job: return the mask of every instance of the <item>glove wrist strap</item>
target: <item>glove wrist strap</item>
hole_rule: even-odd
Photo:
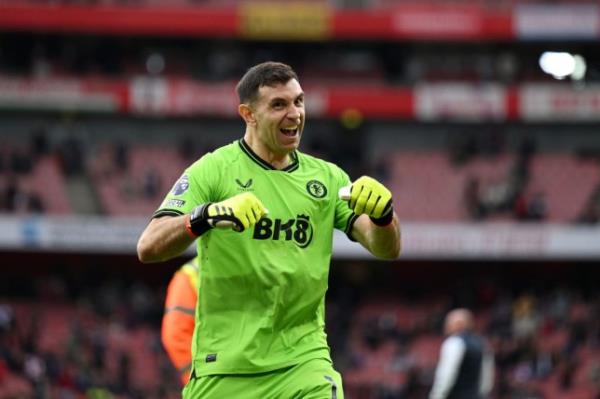
[[[195,238],[200,236],[212,228],[212,227],[208,222],[208,207],[213,203],[206,203],[196,207],[192,211],[188,216],[186,223],[186,228],[190,234]]]
[[[393,219],[393,209],[389,209],[391,210],[386,214],[379,218],[375,218],[371,217],[370,218],[373,223],[378,226],[383,227],[387,226],[392,223]]]

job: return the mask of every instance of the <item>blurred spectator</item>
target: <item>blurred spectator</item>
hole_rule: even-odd
[[[544,220],[547,215],[547,205],[543,192],[538,192],[530,199],[526,196],[524,191],[529,181],[529,167],[531,158],[535,152],[535,142],[528,138],[522,140],[517,153],[517,157],[508,174],[503,177],[495,177],[482,182],[476,177],[470,177],[465,186],[463,196],[463,201],[470,219],[478,220],[494,214],[512,212],[515,218],[519,220]],[[497,146],[504,139],[498,131],[491,130],[486,141],[490,142],[480,147],[474,146],[475,153],[487,153],[487,156],[496,156],[500,152],[488,149],[482,152],[481,148]],[[461,155],[461,163],[466,161],[465,155]]]
[[[48,305],[39,314],[33,310],[49,300],[32,299],[22,312],[15,312],[11,306],[0,305],[0,370],[3,366],[6,379],[15,374],[28,377],[26,383],[35,386],[36,392],[19,396],[28,398],[45,397],[74,398],[88,394],[129,399],[150,397],[173,398],[178,397],[177,375],[172,367],[166,367],[169,359],[156,346],[162,307],[160,301],[150,299],[152,311],[140,303],[148,300],[147,287],[134,288],[106,280],[96,290],[84,289],[77,303],[95,303],[96,296],[102,296],[109,302],[101,308],[84,307],[85,311],[74,312],[76,305],[68,305],[73,323],[70,333],[59,333],[64,330],[43,314],[55,315],[65,311],[65,305]],[[485,306],[480,312],[490,315],[486,337],[490,337],[496,353],[497,398],[543,398],[544,387],[554,383],[566,397],[582,385],[593,387],[600,369],[594,359],[598,352],[589,345],[596,334],[593,325],[597,312],[593,300],[569,299],[580,297],[578,289],[571,287],[518,296],[512,301],[508,295],[499,295],[492,308]],[[398,321],[395,312],[370,306],[371,330],[379,343],[372,353],[356,348],[357,341],[352,338],[359,327],[356,316],[364,311],[351,312],[350,332],[345,343],[336,343],[359,355],[362,368],[355,368],[354,372],[364,371],[366,378],[358,390],[351,377],[347,379],[346,396],[381,398],[423,398],[421,390],[431,371],[425,362],[425,350],[415,352],[413,344],[427,337],[426,329],[418,328],[401,339],[397,339]],[[544,331],[538,328],[529,339],[515,340],[510,336],[511,308],[526,313],[535,308],[540,327],[548,320],[557,320]],[[394,298],[385,300],[388,304],[420,306],[428,313],[434,313],[436,309],[428,292],[426,300]],[[553,334],[561,329],[559,320],[564,317],[568,323],[569,335],[557,354],[547,344]],[[150,370],[158,370],[159,381],[146,378],[143,386],[137,385],[140,377]],[[139,346],[131,340],[144,330],[148,345]],[[57,289],[41,287],[38,291],[41,298],[48,298],[49,292]],[[53,352],[48,352],[48,333],[57,344]],[[134,317],[124,318],[117,315],[123,306]],[[594,350],[586,362],[579,349]],[[362,292],[363,300],[378,299],[378,295]],[[52,302],[64,303],[58,294]],[[144,360],[144,367],[139,367],[140,358]],[[346,315],[348,308],[344,307],[340,311]],[[337,307],[343,302],[335,301]],[[129,295],[132,290],[139,293]],[[156,298],[164,297],[155,293]]]
[[[533,296],[529,295],[522,295],[517,299],[513,305],[512,334],[517,341],[529,341],[535,334],[539,325],[539,320],[536,313],[535,306],[535,300]]]
[[[127,200],[135,199],[138,195],[139,191],[138,182],[127,172],[123,178],[122,177],[120,189],[122,197]]]
[[[192,356],[191,348],[195,322],[195,312],[197,300],[199,261],[199,256],[179,267],[169,282],[165,299],[165,305],[161,328],[161,341],[173,364],[180,375],[181,382],[184,386],[189,379],[191,370]]]
[[[28,205],[27,212],[37,214],[44,213],[45,211],[45,207],[41,197],[38,193],[33,192],[29,194],[28,201]]]
[[[528,136],[522,139],[519,145],[518,153],[518,157],[520,158],[521,163],[528,167],[530,161],[532,157],[537,151],[537,143],[533,137]]]
[[[31,153],[35,159],[39,159],[39,158],[48,154],[50,150],[50,148],[45,127],[37,127],[33,132],[31,139],[30,148]]]
[[[69,135],[59,146],[59,153],[62,163],[63,172],[68,176],[75,176],[80,174],[83,172],[84,160],[83,142],[73,135]]]
[[[0,334],[8,332],[14,325],[15,321],[14,316],[14,312],[11,306],[4,304],[0,304]]]
[[[11,176],[8,181],[5,188],[3,196],[3,207],[5,211],[18,213],[19,212],[23,212],[26,208],[28,200],[25,192],[20,189],[19,181],[15,176]]]
[[[34,354],[26,355],[24,365],[24,372],[26,377],[35,385],[41,383],[45,377],[45,365],[42,359],[38,355]]]
[[[569,356],[564,359],[561,364],[559,368],[559,381],[560,387],[562,391],[566,391],[570,390],[573,386],[573,381],[575,372],[577,368],[577,362],[573,357]]]
[[[126,352],[122,352],[118,357],[118,365],[116,381],[115,386],[115,391],[118,393],[125,394],[131,390],[131,356]]]
[[[14,176],[10,176],[4,188],[3,192],[0,192],[0,211],[18,214],[31,213],[42,213],[46,210],[44,204],[39,194],[35,192],[26,191],[21,188],[18,178]]]
[[[415,358],[409,349],[409,345],[401,343],[395,346],[395,352],[393,357],[388,367],[389,371],[397,373],[403,373],[408,372],[417,366],[417,362]]]
[[[363,325],[362,330],[362,338],[369,349],[373,350],[377,350],[383,341],[383,337],[380,329],[379,328],[379,324],[377,318],[371,318]]]
[[[546,219],[548,210],[546,200],[545,194],[542,192],[536,192],[533,196],[531,200],[528,205],[527,219],[534,221],[542,221]]]
[[[469,219],[477,221],[483,219],[485,216],[485,210],[482,204],[480,197],[480,182],[478,178],[471,176],[467,181],[465,185],[464,194],[464,202]]]
[[[155,168],[151,167],[146,170],[143,177],[142,188],[143,195],[148,199],[154,199],[161,191],[161,178],[159,174]]]
[[[114,144],[114,162],[119,172],[126,172],[129,167],[129,153],[130,153],[128,144],[122,141],[119,141]]]
[[[514,189],[512,182],[509,178],[502,177],[500,178],[491,179],[485,183],[480,196],[480,201],[481,207],[485,210],[481,213],[485,215],[501,212],[506,210]]]
[[[600,359],[595,359],[589,369],[589,371],[587,377],[592,386],[595,388],[596,392],[600,395]]]
[[[517,198],[514,205],[513,209],[513,213],[516,220],[523,221],[528,220],[529,214],[528,216],[529,210],[528,198],[526,193],[522,192]]]
[[[387,184],[391,184],[391,173],[393,154],[387,154],[382,156],[375,160],[375,164],[371,168],[373,177],[382,182]]]
[[[575,223],[582,224],[596,224],[600,222],[600,183],[598,183],[590,196],[587,201],[578,217],[575,219]]]
[[[188,162],[196,160],[201,154],[197,152],[196,144],[192,138],[187,136],[180,141],[178,146],[179,154],[184,160]]]
[[[578,349],[587,341],[589,328],[589,316],[587,307],[584,303],[578,302],[572,305],[572,306],[569,324],[568,323],[569,335],[565,349],[565,353],[570,357],[573,357]]]
[[[547,310],[549,319],[553,324],[555,328],[564,326],[566,324],[570,307],[572,303],[569,293],[563,288],[556,290],[552,295],[548,297],[548,301]]]
[[[464,131],[459,133],[457,138],[453,135],[448,137],[449,153],[450,158],[453,164],[457,166],[462,166],[474,157],[478,152],[478,147],[475,133],[469,130]]]
[[[516,219],[522,221],[534,221],[539,222],[545,220],[548,215],[548,209],[545,193],[541,191],[539,191],[530,196],[523,192],[519,195],[514,204],[513,212]]]
[[[536,193],[533,199],[528,200],[522,196],[529,180],[530,174],[530,166],[531,160],[536,151],[536,144],[534,140],[528,137],[523,139],[519,145],[516,159],[506,179],[505,184],[506,189],[501,200],[500,210],[504,211],[516,209],[522,213],[523,208],[527,219],[536,218],[540,220],[546,217],[546,203],[542,193]]]
[[[14,148],[10,156],[10,171],[15,174],[20,175],[27,174],[31,172],[33,168],[33,162],[30,155],[23,150]]]
[[[482,131],[479,147],[479,153],[483,156],[489,158],[493,158],[499,155],[504,152],[505,140],[504,136],[504,132],[497,127],[493,125],[487,127],[483,133]]]
[[[467,309],[455,309],[447,314],[444,329],[447,338],[443,342],[440,352],[439,361],[436,369],[434,384],[429,395],[429,399],[461,399],[486,398],[493,388],[494,374],[493,356],[483,339],[473,331],[474,325],[473,315]]]
[[[591,204],[586,206],[580,215],[575,222],[579,224],[598,224],[600,221],[600,204]]]

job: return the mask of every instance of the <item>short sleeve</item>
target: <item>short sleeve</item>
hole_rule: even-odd
[[[339,167],[335,166],[334,173],[335,185],[336,189],[334,190],[335,200],[335,220],[334,224],[335,228],[344,231],[353,242],[354,240],[351,235],[352,228],[358,216],[350,209],[348,202],[343,200],[338,197],[338,192],[340,188],[345,187],[351,184],[349,176]]]
[[[211,202],[213,182],[218,180],[218,170],[209,153],[188,167],[175,183],[165,197],[158,209],[153,213],[153,218],[164,216],[177,216],[189,213],[197,206],[207,202]]]

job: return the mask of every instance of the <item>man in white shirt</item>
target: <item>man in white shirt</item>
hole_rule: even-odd
[[[482,338],[473,332],[473,315],[468,309],[455,309],[448,313],[445,322],[444,331],[447,336],[442,345],[438,364],[436,369],[434,383],[428,399],[482,399],[487,397],[492,390],[494,377],[494,362],[493,355]]]

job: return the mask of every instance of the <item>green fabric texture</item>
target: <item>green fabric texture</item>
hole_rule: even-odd
[[[344,399],[341,375],[334,370],[330,362],[324,359],[314,359],[307,362],[287,368],[259,374],[216,375],[192,378],[183,390],[183,399],[194,399],[198,398],[209,399],[213,398],[218,399],[226,398],[247,399],[274,399],[291,398],[314,399]]]
[[[240,233],[227,229],[212,229],[198,238],[197,246],[200,262],[200,286],[193,346],[193,368],[196,375],[259,373],[284,368],[313,359],[330,359],[324,326],[324,300],[327,289],[334,228],[349,233],[356,217],[345,202],[337,197],[338,189],[351,183],[347,174],[335,165],[297,151],[293,153],[294,162],[283,170],[275,170],[254,153],[241,139],[205,155],[187,169],[154,215],[183,215],[202,203],[221,201],[246,191],[252,191],[262,202],[269,212],[256,225]]]

